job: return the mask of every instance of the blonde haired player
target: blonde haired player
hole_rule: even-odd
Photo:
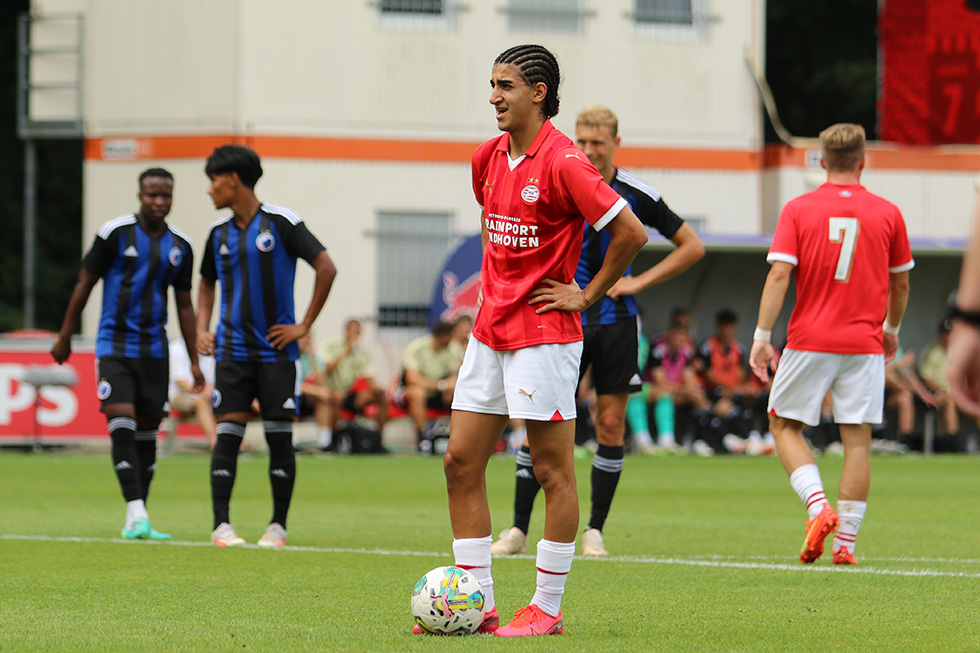
[[[770,424],[779,455],[791,483],[809,513],[799,560],[811,564],[823,554],[825,538],[840,525],[833,546],[834,564],[853,564],[857,533],[866,511],[870,482],[869,450],[872,424],[881,422],[884,397],[884,365],[897,353],[899,328],[908,298],[908,271],[914,266],[904,221],[898,208],[859,185],[864,164],[865,134],[860,125],[834,124],[820,134],[823,167],[827,170],[827,181],[817,189],[788,202],[781,214],[767,259],[772,264],[762,295],[750,358],[751,369],[762,381],[768,381],[768,366],[776,367],[770,336],[791,279],[795,276],[797,299],[788,326],[787,344],[774,376],[769,404]],[[829,389],[845,453],[836,513],[827,500],[816,461],[802,433],[803,426],[818,424],[821,402]]]

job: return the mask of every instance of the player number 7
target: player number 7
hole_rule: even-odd
[[[830,217],[829,222],[829,240],[834,243],[842,243],[834,277],[836,281],[847,283],[849,279],[861,223],[856,218]]]

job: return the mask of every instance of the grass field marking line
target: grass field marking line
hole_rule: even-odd
[[[868,557],[861,555],[860,562],[889,562],[912,563],[941,563],[964,564],[980,564],[980,559],[960,558],[911,557],[889,557],[885,556],[877,557]],[[710,555],[692,555],[687,559],[694,560],[740,561],[749,560],[785,560],[785,556],[760,556]]]
[[[909,577],[919,577],[980,578],[980,573],[948,572],[924,569],[920,570],[900,570],[878,569],[864,567],[810,566],[776,563],[742,562],[731,560],[714,560],[667,557],[610,556],[604,558],[576,557],[584,563],[599,563],[616,562],[634,564],[654,564],[777,571],[847,573]],[[434,557],[447,556],[446,552],[400,551],[394,550],[286,546],[279,550],[300,552],[388,556],[423,557]],[[9,540],[78,543],[115,543],[136,544],[133,540],[121,538],[101,538],[68,536],[64,537],[17,535],[0,535],[1,540]],[[142,543],[163,546],[203,547],[215,547],[209,542],[169,541],[142,541]],[[257,549],[263,548],[253,544],[246,544],[236,548]],[[899,559],[902,562],[918,562],[918,559]],[[530,559],[534,556],[522,555],[513,558]],[[965,560],[947,559],[951,562],[961,563]]]

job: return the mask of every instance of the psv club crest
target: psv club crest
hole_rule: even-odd
[[[523,188],[521,192],[521,197],[523,201],[529,204],[535,203],[540,198],[540,192],[537,186],[533,184],[529,184]]]

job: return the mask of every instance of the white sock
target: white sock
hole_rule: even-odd
[[[328,427],[322,427],[319,431],[318,446],[321,448],[329,447],[332,443],[332,428]]]
[[[857,534],[867,508],[867,502],[855,501],[838,500],[837,510],[840,521],[834,541],[833,552],[846,547],[853,554],[855,550]]]
[[[791,485],[804,504],[808,513],[809,518],[812,519],[818,515],[824,506],[828,504],[817,464],[805,464],[794,470],[790,477]]]
[[[132,501],[126,503],[126,527],[131,528],[134,521],[139,518],[144,518],[148,519],[148,514],[143,500],[140,499]]]
[[[676,443],[675,434],[672,432],[662,432],[658,434],[658,442],[659,446],[663,447],[667,447],[674,446]]]
[[[468,571],[476,577],[484,593],[486,609],[487,613],[495,607],[492,576],[491,571],[491,554],[492,536],[487,536],[482,538],[474,538],[454,539],[453,544],[453,550],[455,558],[455,565]]]
[[[637,445],[644,446],[650,446],[654,445],[654,443],[651,434],[648,432],[637,432],[632,434],[632,436]]]
[[[560,543],[541,539],[537,544],[536,562],[537,573],[536,591],[530,603],[536,605],[552,617],[558,616],[560,612],[561,600],[567,578],[575,552],[575,543]]]

